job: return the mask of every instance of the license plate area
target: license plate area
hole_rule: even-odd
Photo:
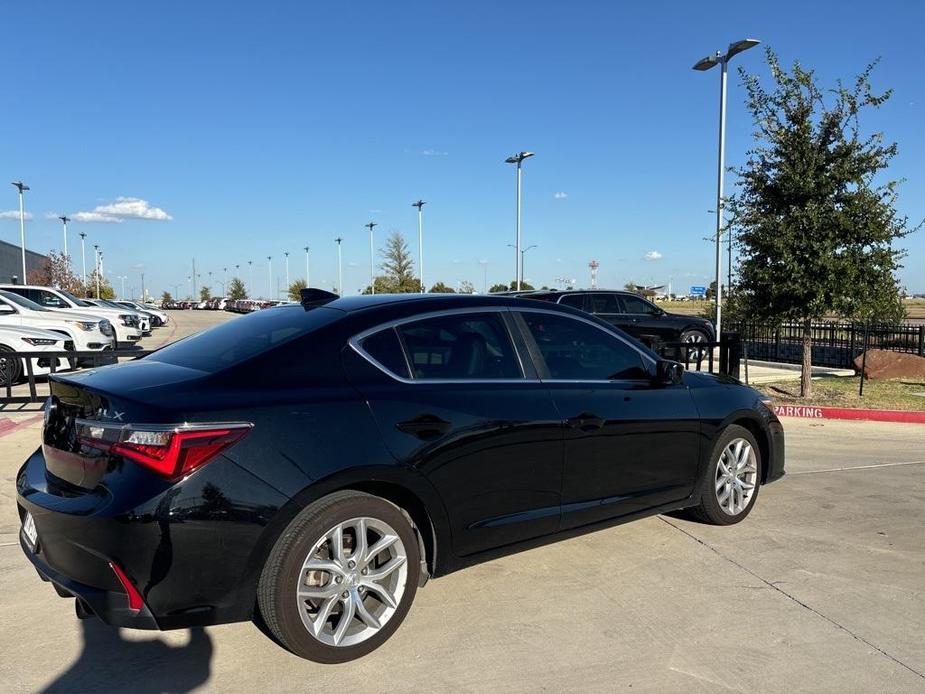
[[[33,516],[27,511],[23,519],[22,529],[22,533],[30,550],[35,553],[37,543],[37,531]]]

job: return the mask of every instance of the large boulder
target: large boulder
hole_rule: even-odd
[[[877,349],[867,350],[867,356],[865,368],[865,376],[870,379],[881,379],[902,378],[925,379],[925,357],[918,356],[913,354]],[[856,357],[853,362],[856,371],[861,372],[863,360],[863,354]]]

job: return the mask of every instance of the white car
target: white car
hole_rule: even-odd
[[[115,310],[121,313],[133,314],[135,324],[141,330],[143,335],[150,335],[151,331],[151,324],[149,316],[137,310],[122,306],[115,302],[101,299],[85,299],[84,301],[91,304],[96,307]]]
[[[66,336],[45,330],[24,327],[0,326],[0,386],[12,385],[28,373],[25,358],[18,358],[13,355],[19,352],[63,352],[65,348]],[[47,357],[30,357],[32,375],[42,376],[52,373],[52,362],[54,362],[54,372],[71,369],[71,365],[68,359],[56,356]]]
[[[73,349],[77,351],[101,351],[114,349],[114,331],[109,321],[98,316],[54,311],[45,308],[17,294],[0,290],[0,327],[15,328],[28,328],[46,330],[63,335],[69,344],[65,344],[65,349]]]
[[[156,321],[152,321],[152,327],[159,327],[167,324],[169,317],[166,312],[149,304],[143,304],[135,301],[127,300],[119,300],[114,303],[145,313],[147,313],[159,320],[159,325]]]
[[[66,290],[43,286],[2,284],[0,289],[18,294],[48,309],[61,312],[87,314],[107,319],[113,326],[117,343],[123,343],[127,344],[137,342],[142,336],[142,331],[137,324],[136,313],[97,306],[75,296]]]

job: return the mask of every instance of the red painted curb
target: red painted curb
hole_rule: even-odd
[[[40,413],[34,416],[18,421],[7,418],[0,419],[0,438],[12,433],[27,425],[40,421],[44,418],[44,413]]]
[[[925,424],[925,411],[904,411],[844,408],[790,405],[774,405],[774,411],[779,416],[816,419],[831,419],[876,421]]]

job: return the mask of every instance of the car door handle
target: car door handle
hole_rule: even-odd
[[[426,440],[434,439],[446,433],[452,429],[452,424],[434,415],[428,414],[424,414],[403,422],[398,423],[396,427],[399,431],[409,434],[421,439]]]
[[[586,432],[592,432],[602,429],[605,423],[604,419],[592,413],[584,412],[576,416],[568,419],[565,422],[571,427]]]

